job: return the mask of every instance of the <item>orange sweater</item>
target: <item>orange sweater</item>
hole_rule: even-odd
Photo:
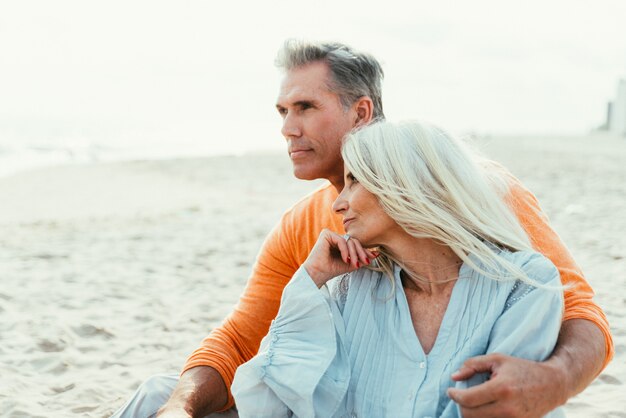
[[[332,212],[331,206],[337,195],[335,188],[329,183],[304,198],[287,211],[266,239],[259,253],[246,287],[237,305],[221,326],[215,329],[204,339],[200,348],[193,352],[185,364],[183,371],[199,366],[211,366],[220,373],[227,387],[230,388],[237,367],[250,359],[257,353],[261,340],[267,333],[271,322],[277,314],[283,289],[296,271],[306,259],[322,229],[326,228],[344,234],[342,218]],[[613,356],[613,344],[607,320],[601,309],[592,301],[593,291],[585,280],[581,271],[556,233],[549,225],[547,217],[543,214],[535,197],[516,179],[510,173],[504,172],[510,179],[510,194],[507,200],[531,238],[533,246],[551,260],[560,271],[562,282],[571,285],[565,292],[565,309],[564,320],[579,318],[591,320],[604,332],[606,351],[605,366]],[[229,400],[226,408],[230,408],[234,403],[229,389]]]

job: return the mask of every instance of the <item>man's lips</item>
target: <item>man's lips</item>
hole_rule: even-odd
[[[355,219],[353,218],[347,218],[343,220],[344,229],[346,229],[349,223]]]
[[[310,149],[294,149],[289,151],[290,158],[295,159],[303,157],[309,152],[312,150]]]

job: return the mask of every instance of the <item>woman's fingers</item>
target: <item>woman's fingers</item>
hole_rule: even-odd
[[[366,253],[370,263],[371,263],[371,261],[379,256],[379,253],[376,251],[368,249],[364,249],[365,253]]]
[[[338,234],[329,230],[325,230],[324,233],[328,247],[324,252],[330,256],[327,262],[340,261],[336,258],[340,258],[344,263],[356,269],[370,264],[372,260],[378,256],[378,253],[372,250],[363,248],[362,244],[356,238],[350,237],[346,240],[346,236]]]
[[[355,238],[351,238],[347,241],[347,245],[350,253],[350,263],[354,268],[358,268],[370,264],[372,260],[379,255],[373,251],[363,248],[362,244]]]
[[[367,253],[360,243],[361,242],[355,241],[355,246],[359,259],[362,264],[360,265],[369,265],[370,263],[370,259],[367,254]]]
[[[346,264],[350,265],[355,266],[355,262],[358,262],[358,254],[355,250],[351,243],[356,242],[352,239],[346,240],[344,236],[338,234],[331,231],[327,231],[327,235],[329,243],[331,247],[331,251],[335,251],[335,258],[338,254],[342,261]]]
[[[350,256],[349,263],[355,268],[359,268],[359,262],[357,250],[356,251],[355,244],[356,240],[352,239],[347,240],[346,242],[349,252],[349,258]]]
[[[346,264],[350,264],[350,252],[347,241],[341,236],[331,232],[331,239],[333,243],[339,251],[342,259]]]

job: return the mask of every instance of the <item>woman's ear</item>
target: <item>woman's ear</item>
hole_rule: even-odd
[[[354,124],[355,126],[359,126],[367,124],[373,119],[374,104],[371,98],[367,96],[363,96],[357,100],[353,106],[356,114],[356,118]]]

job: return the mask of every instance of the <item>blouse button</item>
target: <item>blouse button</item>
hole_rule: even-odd
[[[419,367],[420,369],[424,369],[426,367],[426,363],[422,361],[422,362],[419,363]]]

